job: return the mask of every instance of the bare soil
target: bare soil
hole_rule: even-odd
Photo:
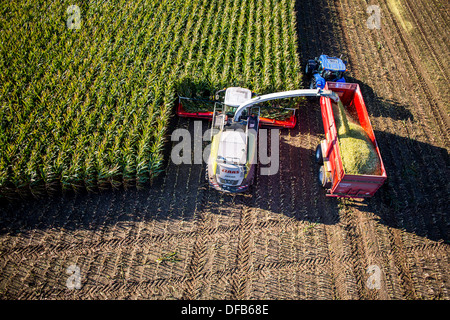
[[[0,219],[0,297],[4,299],[450,299],[449,184],[449,154],[448,83],[450,6],[447,1],[403,0],[379,0],[382,25],[380,31],[366,28],[368,0],[319,0],[296,2],[300,53],[303,62],[320,54],[341,55],[349,62],[348,81],[360,84],[389,178],[372,199],[363,201],[327,198],[316,180],[317,167],[313,160],[315,148],[324,135],[318,100],[308,100],[299,108],[297,128],[280,130],[280,169],[277,175],[267,176],[256,175],[255,184],[247,195],[229,195],[216,192],[207,185],[204,165],[174,165],[169,160],[164,174],[148,189],[111,190],[96,194],[67,194],[45,199],[2,204]],[[69,265],[76,265],[80,270],[81,288],[72,290],[67,287]],[[368,268],[373,265],[380,267],[380,288],[370,288]],[[175,119],[175,126],[194,130],[193,120]]]

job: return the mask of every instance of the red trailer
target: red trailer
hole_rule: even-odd
[[[360,124],[369,137],[375,148],[381,164],[381,171],[380,175],[353,175],[347,174],[344,170],[340,153],[338,138],[331,101],[329,97],[321,97],[320,100],[321,111],[326,139],[322,140],[316,151],[316,160],[321,166],[319,172],[319,179],[322,185],[326,190],[326,195],[333,197],[341,197],[364,198],[373,196],[378,189],[382,186],[387,177],[385,169],[363,98],[358,84],[354,83],[327,82],[323,90],[331,90],[338,94],[343,104],[351,114],[357,115]]]

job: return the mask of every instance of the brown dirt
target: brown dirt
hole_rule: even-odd
[[[250,193],[243,195],[224,195],[210,189],[204,178],[204,165],[167,165],[166,172],[149,190],[125,190],[107,191],[100,194],[68,194],[53,198],[2,205],[0,219],[0,297],[4,299],[434,299],[449,299],[449,199],[448,168],[449,164],[448,69],[449,5],[444,1],[397,1],[402,17],[414,27],[408,31],[391,8],[388,0],[379,1],[382,13],[382,30],[368,30],[366,26],[368,1],[358,0],[297,1],[299,41],[302,61],[324,53],[343,56],[350,63],[348,81],[360,83],[389,179],[371,200],[361,201],[326,198],[316,181],[317,168],[313,160],[314,149],[324,135],[318,101],[308,100],[299,111],[299,125],[293,130],[280,130],[280,172],[273,176],[258,176]],[[66,287],[67,269],[72,263],[80,268],[82,289],[71,290]],[[381,289],[371,289],[366,286],[369,265],[377,265],[381,270]],[[178,119],[175,126],[193,130],[193,121]],[[157,262],[175,252],[176,260]]]

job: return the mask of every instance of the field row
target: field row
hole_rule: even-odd
[[[61,189],[83,189],[94,190],[122,185],[143,186],[162,170],[164,142],[168,133],[168,123],[177,94],[195,96],[197,90],[211,91],[228,86],[244,86],[261,93],[298,88],[301,80],[296,41],[294,2],[286,0],[261,2],[248,0],[225,1],[152,1],[131,2],[121,1],[95,1],[79,8],[79,29],[70,29],[74,10],[68,10],[70,3],[59,3],[50,1],[1,4],[0,30],[1,50],[0,66],[4,71],[0,76],[0,197],[14,198],[18,195],[41,195]]]

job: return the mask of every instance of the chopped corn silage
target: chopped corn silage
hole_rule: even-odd
[[[341,101],[332,104],[335,121],[338,134],[340,151],[343,166],[346,174],[363,175],[381,175],[381,163],[374,145],[362,127],[349,115]]]

